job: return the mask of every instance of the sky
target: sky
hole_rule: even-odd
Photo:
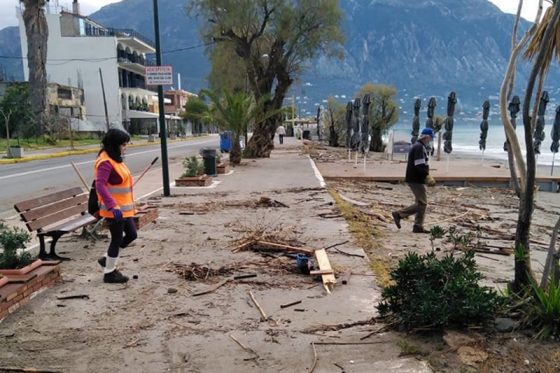
[[[0,7],[0,29],[10,26],[17,26],[16,7],[19,3],[19,0],[0,0],[2,4]],[[103,6],[112,3],[119,2],[122,0],[79,0],[81,14],[88,15],[94,12]],[[533,21],[536,14],[538,4],[538,0],[524,0],[523,11],[522,16],[528,20]],[[518,1],[514,0],[489,0],[501,9],[502,11],[510,13],[516,13]],[[72,0],[58,0],[58,4],[71,10]],[[57,1],[55,0],[51,0],[51,4]],[[175,0],[179,2],[183,0]],[[7,7],[3,5],[7,3]]]

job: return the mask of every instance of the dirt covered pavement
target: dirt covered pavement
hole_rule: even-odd
[[[75,235],[63,238],[58,245],[60,252],[75,259],[62,265],[63,282],[43,292],[0,324],[0,354],[3,367],[29,367],[65,372],[97,372],[115,370],[122,372],[261,372],[302,372],[314,370],[318,372],[364,371],[429,371],[425,363],[408,356],[401,357],[396,334],[380,334],[359,340],[382,326],[373,321],[380,292],[362,249],[356,246],[328,191],[320,184],[308,156],[295,147],[286,145],[273,153],[270,159],[248,160],[232,174],[219,177],[219,183],[211,188],[173,188],[171,198],[152,197],[148,202],[159,207],[159,219],[139,231],[139,240],[123,252],[119,265],[125,274],[134,276],[126,286],[102,283],[102,271],[96,261],[106,248],[107,239],[93,242],[81,239]],[[322,248],[349,240],[327,252],[336,276],[351,268],[353,274],[346,285],[337,284],[330,295],[324,290],[320,279],[299,273],[294,258],[278,253],[248,250],[231,252],[241,239],[258,235],[310,248]],[[258,203],[264,195],[279,204]],[[243,274],[256,274],[255,278],[232,279]],[[192,295],[222,285],[217,290],[198,296]],[[84,295],[80,298],[62,300],[57,297]],[[257,305],[267,314],[264,322]],[[295,306],[281,307],[299,301]]]
[[[151,197],[148,203],[159,207],[159,219],[139,231],[139,239],[123,252],[119,266],[126,275],[134,276],[127,285],[103,284],[101,270],[96,261],[106,248],[107,240],[89,241],[73,236],[62,238],[59,251],[75,259],[62,265],[63,282],[39,295],[0,324],[0,360],[3,367],[27,367],[64,372],[321,372],[548,371],[560,358],[556,344],[526,344],[528,337],[510,332],[488,335],[479,329],[433,335],[410,335],[389,331],[377,319],[376,305],[390,268],[409,251],[426,252],[432,249],[428,235],[411,235],[411,221],[403,221],[403,229],[397,230],[390,218],[391,210],[409,203],[412,197],[406,185],[352,181],[327,182],[326,189],[307,153],[312,153],[320,170],[335,159],[343,161],[346,153],[327,148],[306,149],[289,137],[283,146],[277,146],[270,159],[247,160],[230,175],[221,176],[211,188],[172,188],[172,198]],[[466,230],[480,222],[486,227],[481,236],[491,252],[511,243],[517,201],[509,191],[494,189],[436,187],[431,189],[427,225],[456,226]],[[247,249],[235,251],[242,243],[257,239],[316,249],[337,245],[326,250],[338,281],[330,295],[324,290],[320,277],[300,274],[294,256],[279,252]],[[557,195],[539,193],[540,201],[535,215],[536,267],[559,210]],[[476,256],[488,284],[500,287],[513,276],[513,256],[482,252]],[[452,248],[440,239],[434,243],[443,254]],[[349,270],[352,274],[344,286],[341,280]],[[74,299],[57,299],[68,295],[84,295]],[[322,162],[320,154],[328,154],[329,162]]]

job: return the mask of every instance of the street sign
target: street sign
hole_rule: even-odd
[[[172,66],[166,65],[161,66],[145,66],[146,78],[146,85],[173,85],[173,75]]]

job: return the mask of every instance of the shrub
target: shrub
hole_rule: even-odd
[[[31,240],[31,235],[22,229],[17,227],[9,228],[0,222],[0,244],[3,249],[2,254],[0,254],[0,268],[5,269],[15,269],[23,267],[31,263],[33,259],[30,253],[24,252],[18,254],[18,249],[24,249],[26,244]]]
[[[183,166],[186,167],[184,173],[180,176],[185,177],[192,177],[200,175],[202,175],[204,171],[204,166],[202,162],[195,156],[189,156],[191,157],[186,157],[183,162]]]
[[[521,297],[520,307],[521,319],[521,326],[535,328],[537,331],[536,338],[544,339],[552,337],[556,337],[560,336],[560,287],[555,281],[551,281],[547,289],[543,289],[538,287],[533,279],[531,285],[524,297]]]
[[[456,258],[452,255],[448,255],[439,260],[433,252],[423,256],[415,253],[410,253],[400,261],[398,267],[390,273],[395,284],[384,289],[382,293],[382,300],[377,307],[381,315],[397,325],[408,330],[421,327],[440,328],[446,327],[451,325],[460,326],[476,323],[481,323],[492,319],[502,302],[502,298],[492,289],[485,287],[480,287],[477,282],[483,277],[476,269],[476,264],[473,251],[468,251],[460,258]]]

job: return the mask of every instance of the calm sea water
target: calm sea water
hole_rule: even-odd
[[[480,125],[481,119],[473,119],[455,118],[454,122],[451,159],[454,154],[458,154],[478,155],[482,158],[482,152],[479,148],[480,132]],[[507,161],[507,153],[502,149],[505,141],[505,134],[503,126],[499,118],[496,116],[488,118],[489,128],[487,136],[486,149],[484,153],[484,158],[502,159]],[[537,163],[541,165],[552,165],[553,154],[550,149],[551,141],[552,120],[545,122],[545,138],[541,145],[540,150],[541,154],[537,158]],[[400,122],[393,127],[394,141],[406,141],[410,143],[412,127],[412,120],[405,122]],[[524,154],[525,152],[524,131],[520,118],[518,118],[517,131],[517,135]],[[555,166],[560,166],[560,154],[557,153],[555,159]],[[425,122],[421,120],[421,129]],[[443,151],[443,138],[442,140],[442,153]],[[437,147],[437,138],[435,141]]]

